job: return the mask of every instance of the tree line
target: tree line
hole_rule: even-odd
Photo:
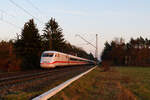
[[[13,70],[17,69],[18,70],[35,69],[40,68],[40,57],[42,52],[48,50],[58,51],[69,54],[73,55],[77,55],[77,56],[89,59],[94,60],[92,53],[89,54],[84,50],[83,49],[70,44],[69,42],[65,40],[63,33],[63,30],[59,25],[54,18],[51,18],[44,26],[42,35],[40,35],[39,31],[33,19],[31,19],[27,22],[25,23],[23,28],[20,34],[17,34],[17,38],[9,41],[10,42],[2,41],[0,43],[0,50],[0,54],[2,54],[0,57],[0,59],[5,59],[4,64],[0,63],[0,69],[5,69],[9,70],[13,69]]]
[[[123,66],[150,66],[150,40],[146,38],[144,39],[143,37],[139,37],[135,39],[133,38],[131,38],[129,42],[125,43],[124,39],[121,38],[119,39],[114,40],[109,43],[107,41],[105,44],[104,51],[103,49],[102,55],[101,57],[102,61],[107,61],[111,62],[112,65]]]

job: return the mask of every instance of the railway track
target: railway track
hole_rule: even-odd
[[[40,71],[36,71],[36,73],[32,73],[31,71],[31,73],[21,74],[19,76],[19,74],[11,76],[9,74],[8,76],[6,75],[8,77],[0,78],[0,89],[5,89],[15,85],[21,84],[25,82],[29,82],[35,80],[47,77],[52,77],[50,78],[54,80],[54,79],[57,77],[55,76],[60,77],[64,74],[66,74],[66,75],[70,73],[71,70],[73,74],[73,71],[76,72],[79,70],[85,70],[91,67],[86,67],[82,66],[78,67],[79,66],[73,66],[75,67],[70,66],[70,67],[57,68],[44,71],[38,70]]]
[[[17,76],[22,75],[29,74],[30,73],[34,73],[43,72],[45,70],[37,69],[39,70],[34,70],[30,71],[32,70],[24,71],[15,72],[5,73],[0,73],[0,79],[7,77]]]

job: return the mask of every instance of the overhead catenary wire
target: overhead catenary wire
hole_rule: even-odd
[[[93,39],[88,40],[91,44],[95,43],[95,37],[91,38]],[[85,38],[85,34],[87,36],[89,35],[86,33],[81,36],[83,37],[84,36]],[[89,43],[85,44],[88,45],[89,45]],[[75,35],[78,36],[78,34]],[[81,37],[80,36],[80,38],[81,38]],[[85,41],[85,40],[84,39],[84,41]]]
[[[31,2],[31,0],[25,0],[27,3],[31,5],[34,9],[40,13],[41,13],[40,9]]]
[[[43,23],[41,20],[33,15],[24,8],[18,4],[13,1],[14,0],[9,0],[10,2],[18,8],[25,12],[27,14],[31,16],[38,21],[42,23]]]
[[[97,47],[82,37],[78,34],[75,35],[78,36],[85,41],[95,48]]]
[[[96,46],[91,43],[78,34],[75,35],[79,37],[80,37],[80,38],[92,46],[96,49],[95,52],[95,58],[98,59],[98,34],[96,34]]]
[[[0,8],[1,15],[6,14],[7,15],[13,18],[15,18],[15,16],[11,14],[10,14],[5,11],[1,9]],[[3,16],[1,16],[1,17],[2,17]]]
[[[0,9],[0,22],[2,22],[9,25],[14,26],[12,27],[19,29],[23,29],[21,27],[14,23],[5,19],[7,15],[10,19],[10,16],[12,18],[16,18],[13,14],[9,14],[9,13],[2,9]],[[36,17],[24,8],[12,0],[9,0],[10,2],[18,8],[25,12],[27,14],[31,16],[35,19],[43,24],[41,20]],[[35,5],[34,7],[36,8]],[[32,5],[33,5],[33,4],[32,3]]]
[[[8,15],[9,16],[14,17],[16,17],[12,15],[7,13],[7,12],[1,9],[0,10],[1,14],[0,17],[0,21],[10,25],[16,28],[20,28],[19,29],[21,28],[17,25],[4,19],[4,13]]]
[[[21,29],[22,28],[17,25],[13,23],[3,19],[0,19],[0,21],[1,21],[14,27],[17,28]]]
[[[36,13],[43,14],[41,15],[46,18],[48,17],[43,15],[45,15],[43,11],[41,10],[40,9],[36,4],[35,6],[35,2],[34,4],[31,0],[25,0],[28,4],[32,6],[32,8],[33,8],[38,12]],[[43,23],[41,24],[46,24],[44,23]]]

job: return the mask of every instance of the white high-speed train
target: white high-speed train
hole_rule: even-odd
[[[95,62],[91,60],[89,60],[82,58],[67,54],[55,51],[44,51],[41,56],[40,66],[43,68],[53,68],[57,66],[63,66],[78,65],[93,64],[95,64]]]

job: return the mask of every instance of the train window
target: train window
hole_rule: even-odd
[[[59,54],[55,54],[55,57],[59,57],[60,55]]]
[[[55,57],[58,57],[57,53],[56,55],[55,53]]]
[[[41,56],[44,57],[53,57],[53,53],[45,53]]]

